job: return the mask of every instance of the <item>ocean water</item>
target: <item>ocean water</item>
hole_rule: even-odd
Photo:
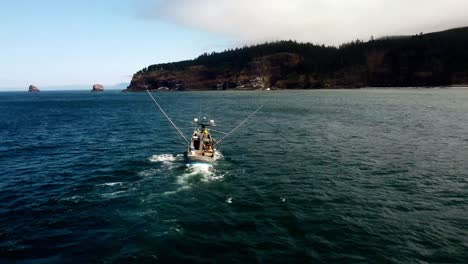
[[[183,92],[154,94],[164,108],[187,135],[192,131],[190,120],[201,111],[217,122],[217,131],[228,131],[262,103],[265,107],[233,136],[222,143],[220,156],[213,168],[187,167],[182,154],[186,147],[145,93],[85,92],[0,93],[0,262],[31,263],[144,263],[148,262],[211,263],[348,263],[361,262],[380,263],[466,263],[468,259],[468,90],[443,89],[349,90],[244,92]]]

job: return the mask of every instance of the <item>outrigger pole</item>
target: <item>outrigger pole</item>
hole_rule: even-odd
[[[183,139],[188,143],[189,143],[189,140],[185,137],[181,131],[175,124],[171,119],[166,113],[156,100],[149,91],[150,90],[146,90],[149,95],[152,99],[159,109],[168,120],[171,124],[176,130]]]
[[[261,109],[264,105],[262,105],[259,107],[253,112],[237,126],[229,132],[224,135],[220,140],[215,143],[219,144],[222,142],[220,141],[222,141],[228,137],[239,128],[246,122]]]

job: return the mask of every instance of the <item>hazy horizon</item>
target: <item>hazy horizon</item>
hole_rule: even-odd
[[[41,91],[66,91],[71,90],[69,91],[78,90],[92,90],[92,86],[95,84],[74,84],[60,85],[56,85],[52,86],[48,85],[41,86],[37,84],[32,83],[30,84],[25,85],[27,86],[5,87],[0,87],[0,92],[5,91],[28,91],[28,89],[30,85],[34,85],[38,87]],[[118,90],[126,88],[129,84],[129,82],[122,82],[124,83],[108,84],[102,84],[105,88],[107,90]]]

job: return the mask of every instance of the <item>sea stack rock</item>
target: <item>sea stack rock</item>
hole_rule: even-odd
[[[104,90],[104,86],[100,84],[94,84],[93,87],[92,92],[103,92]]]
[[[29,88],[28,92],[40,92],[40,91],[37,86],[33,85],[30,85]]]

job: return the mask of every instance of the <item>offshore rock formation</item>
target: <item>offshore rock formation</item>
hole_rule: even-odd
[[[272,89],[350,88],[355,88],[372,86],[380,87],[437,86],[468,84],[468,28],[461,28],[441,32],[408,36],[388,37],[364,42],[359,40],[344,44],[339,47],[329,47],[291,41],[283,41],[229,50],[219,53],[204,54],[193,60],[152,65],[134,74],[130,84],[126,91],[163,90],[181,90]]]
[[[104,90],[104,86],[100,84],[94,84],[92,90],[92,92],[103,92]]]
[[[34,85],[30,85],[28,91],[29,92],[40,92],[39,88],[38,87]]]

